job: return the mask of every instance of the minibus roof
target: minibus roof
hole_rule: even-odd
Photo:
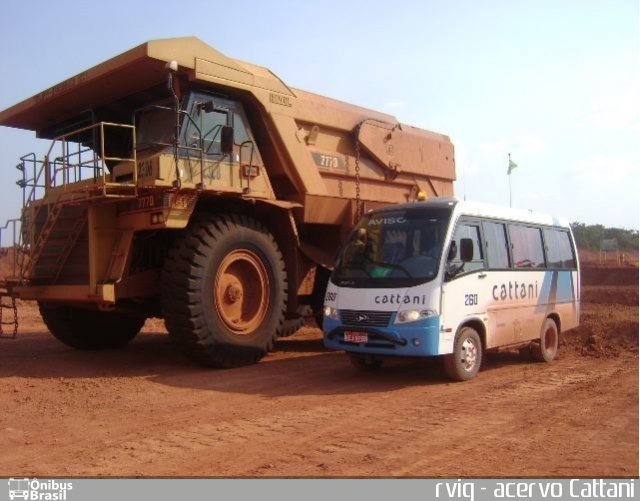
[[[518,222],[551,226],[569,227],[569,223],[567,219],[540,212],[523,209],[516,209],[492,204],[463,201],[449,197],[435,197],[428,200],[420,202],[412,202],[404,204],[387,206],[371,212],[376,213],[385,212],[393,210],[406,210],[432,208],[449,208],[453,210],[456,217],[463,215]]]

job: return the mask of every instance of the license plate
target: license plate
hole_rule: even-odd
[[[364,344],[368,343],[368,335],[367,333],[348,331],[344,331],[344,341],[353,343]]]

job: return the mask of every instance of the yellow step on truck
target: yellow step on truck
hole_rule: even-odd
[[[309,316],[321,315],[325,289],[336,252],[361,214],[385,205],[452,194],[455,176],[453,147],[448,137],[400,123],[392,116],[289,87],[270,70],[228,57],[194,37],[148,41],[0,112],[0,125],[35,131],[38,138],[52,140],[46,155],[24,154],[18,165],[24,201],[20,218],[13,223],[13,272],[1,284],[6,297],[36,300],[47,327],[61,342],[79,349],[122,348],[137,335],[147,317],[162,317],[176,346],[193,359],[208,366],[231,367],[255,363],[272,348],[277,337],[293,334]]]

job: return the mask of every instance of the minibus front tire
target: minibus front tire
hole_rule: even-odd
[[[483,352],[481,339],[477,331],[473,327],[465,326],[458,331],[454,342],[453,353],[445,356],[444,361],[444,365],[445,371],[448,377],[456,381],[466,381],[474,378],[478,372],[482,362]]]

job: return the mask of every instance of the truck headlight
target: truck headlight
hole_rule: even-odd
[[[418,321],[423,320],[429,317],[437,315],[437,313],[433,310],[427,309],[425,310],[406,310],[398,312],[394,323],[409,323]]]
[[[339,320],[339,310],[336,309],[330,306],[325,305],[324,308],[324,317],[335,321]]]

